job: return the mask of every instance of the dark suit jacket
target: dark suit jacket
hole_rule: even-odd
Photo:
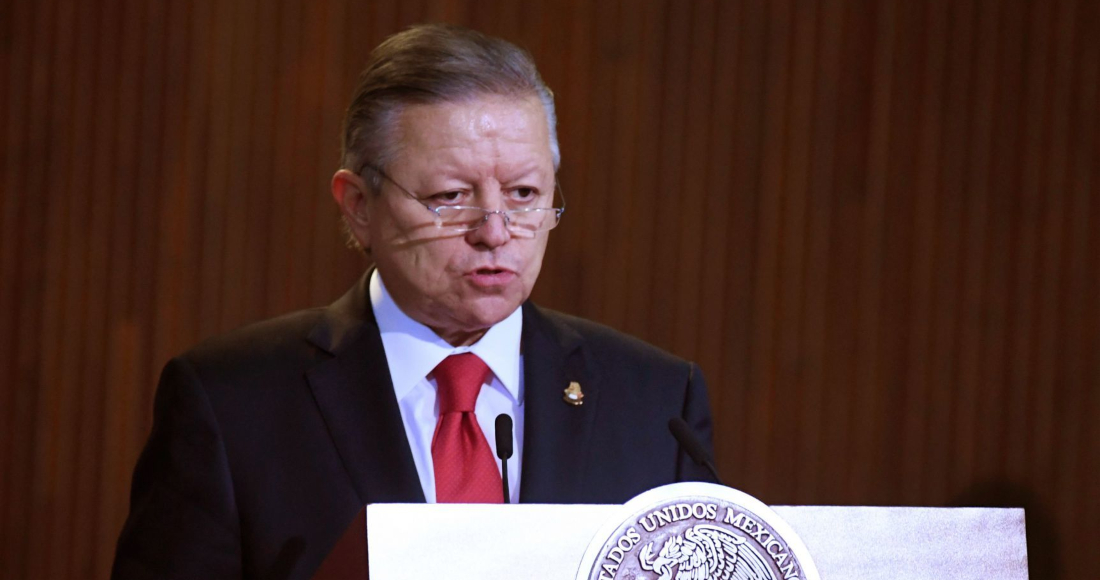
[[[309,310],[262,322],[206,342],[166,364],[157,390],[153,430],[133,475],[130,513],[120,538],[113,573],[114,578],[307,578],[317,567],[365,503],[424,501],[368,295],[365,275],[355,287],[330,307]],[[588,321],[540,309],[529,302],[523,305],[522,345],[525,379],[522,503],[620,503],[645,490],[674,481],[709,478],[682,454],[666,426],[670,417],[681,415],[709,447],[711,440],[711,420],[704,382],[698,367],[633,338]],[[582,406],[567,405],[561,397],[570,380],[579,382],[585,394]]]

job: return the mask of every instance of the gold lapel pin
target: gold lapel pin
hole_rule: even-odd
[[[571,381],[568,386],[563,392],[563,401],[569,405],[578,406],[582,405],[584,396],[580,384],[575,381]]]

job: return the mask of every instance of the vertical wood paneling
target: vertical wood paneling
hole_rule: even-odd
[[[660,76],[652,73],[662,66],[664,29],[664,8],[659,2],[650,1],[623,11],[624,37],[634,55],[631,74],[622,80],[619,87],[622,130],[617,155],[613,161],[621,177],[609,186],[614,195],[616,211],[621,217],[612,223],[621,233],[612,264],[619,263],[626,266],[619,279],[632,289],[626,296],[614,295],[614,285],[604,285],[604,302],[610,307],[608,321],[622,320],[622,330],[637,335],[648,333],[652,317],[635,316],[635,312],[650,312],[654,310],[653,294],[655,277],[666,276],[662,269],[651,267],[654,250],[661,238],[653,233],[666,204],[638,204],[634,192],[654,185],[658,176],[661,136],[659,125],[655,121],[659,115]],[[667,191],[661,199],[674,199],[677,195]]]
[[[1063,291],[1069,273],[1064,270],[1064,234],[1068,226],[1066,218],[1068,137],[1071,74],[1076,63],[1073,51],[1075,31],[1073,20],[1075,1],[1063,0],[1051,7],[1051,24],[1052,48],[1048,65],[1051,89],[1048,98],[1048,144],[1044,155],[1046,159],[1045,177],[1041,194],[1045,203],[1042,215],[1041,258],[1039,324],[1037,331],[1037,378],[1032,385],[1035,396],[1032,413],[1036,420],[1031,442],[1035,460],[1031,467],[1039,473],[1056,473],[1057,457],[1048,450],[1055,448],[1056,430],[1068,426],[1055,416],[1066,416],[1065,408],[1059,409],[1070,397],[1058,391],[1057,384],[1066,384],[1065,363],[1059,364],[1060,354],[1066,347],[1064,339],[1068,321],[1061,316]]]
[[[685,83],[686,92],[682,105],[685,111],[683,146],[675,156],[681,176],[676,189],[675,205],[682,211],[676,230],[668,233],[668,241],[675,249],[676,255],[672,286],[677,298],[668,312],[673,315],[671,340],[694,352],[698,351],[697,340],[701,308],[702,279],[708,275],[703,266],[712,260],[721,264],[721,256],[703,244],[707,228],[707,201],[711,197],[710,190],[706,188],[707,156],[691,153],[706,150],[709,134],[713,127],[710,114],[710,92],[704,88],[692,89],[690,80]],[[715,2],[704,0],[691,5],[688,33],[693,42],[687,43],[690,48],[685,69],[689,79],[713,78],[714,62],[713,48],[715,41]],[[723,240],[716,240],[716,244],[724,244]]]
[[[73,263],[79,258],[79,244],[74,244],[76,251],[66,253],[64,244],[68,233],[66,214],[71,198],[66,196],[48,196],[44,233],[46,277],[54,282],[43,287],[42,333],[38,347],[42,353],[41,366],[37,371],[42,380],[37,398],[32,436],[32,464],[29,500],[32,517],[28,519],[29,554],[28,561],[33,570],[49,571],[56,560],[49,558],[48,547],[58,509],[55,499],[63,480],[55,470],[71,438],[58,442],[62,419],[73,407],[57,392],[67,387],[62,382],[62,363],[71,360],[71,351],[78,345],[65,342],[62,328],[66,317],[65,296],[81,273],[78,268],[65,271],[66,262]],[[73,51],[72,36],[67,29],[59,36],[56,29],[73,20],[57,17],[56,5],[47,5],[35,16],[35,46],[31,76],[30,149],[28,189],[39,194],[52,189],[47,168],[52,161],[45,143],[46,137],[72,120],[65,107],[70,106],[73,93],[72,74],[64,74],[77,56]],[[56,90],[50,85],[53,60],[59,61]],[[60,180],[62,188],[72,187],[74,181],[71,169]],[[86,133],[73,129],[75,138],[86,137]],[[87,87],[87,83],[79,80],[76,85]],[[85,57],[83,70],[90,70]],[[58,163],[69,164],[59,158]]]
[[[1013,352],[1009,373],[1011,402],[1010,423],[1024,428],[1010,430],[1010,448],[1019,451],[1006,461],[1010,477],[1023,479],[1031,474],[1030,466],[1033,461],[1030,435],[1036,424],[1032,411],[1034,392],[1030,387],[1036,380],[1034,366],[1037,317],[1036,312],[1036,288],[1038,284],[1039,224],[1042,204],[1041,177],[1048,109],[1044,105],[1048,88],[1048,4],[1038,3],[1030,7],[1027,29],[1028,46],[1025,60],[1026,74],[1031,81],[1025,86],[1023,111],[1024,121],[1024,146],[1020,172],[1020,207],[1016,215],[1017,231],[1015,236],[1016,274],[1014,282],[1016,306],[1019,313],[1014,331]]]
[[[597,224],[604,223],[607,254],[603,272],[608,278],[624,280],[630,271],[639,271],[636,267],[638,257],[633,251],[645,252],[647,248],[636,246],[638,229],[635,224],[645,209],[632,204],[630,192],[638,186],[632,173],[639,120],[636,113],[642,94],[634,88],[633,84],[640,71],[639,28],[642,11],[624,4],[604,3],[606,11],[597,17],[599,21],[613,23],[618,27],[613,50],[616,56],[605,73],[596,75],[606,79],[614,97],[603,104],[607,109],[596,116],[607,119],[610,130],[604,131],[597,125],[597,135],[605,135],[610,142],[604,150],[610,151],[612,158],[610,166],[597,168],[593,188],[606,192],[607,212],[629,215],[632,219],[595,219]],[[614,285],[601,284],[593,288],[599,292],[598,306],[605,314],[609,323],[619,327],[627,327],[630,319],[625,300],[616,300]]]
[[[557,95],[567,213],[552,242],[535,297],[542,304],[603,321],[700,363],[711,385],[718,465],[731,483],[774,503],[998,504],[1027,506],[1033,578],[1090,577],[1100,566],[1100,556],[1063,547],[1100,542],[1100,502],[1093,501],[1100,457],[1100,121],[1099,6],[1081,0],[845,2],[488,1],[328,2],[233,0],[220,3],[44,2],[0,4],[0,188],[0,570],[12,577],[106,577],[127,506],[130,472],[146,435],[157,374],[167,358],[206,336],[258,319],[335,299],[363,270],[363,258],[343,248],[326,182],[338,163],[339,121],[367,51],[386,36],[420,20],[465,23],[526,45]]]
[[[1015,91],[1010,84],[1018,81],[1018,51],[1010,50],[1018,38],[1008,24],[1012,12],[1021,12],[1008,3],[995,7],[1000,20],[982,30],[985,37],[996,36],[996,49],[983,52],[979,65],[988,71],[982,78],[982,92],[973,103],[974,114],[980,121],[981,171],[975,173],[975,187],[984,189],[981,195],[981,206],[971,218],[982,226],[984,237],[972,236],[972,243],[981,245],[972,252],[974,262],[967,288],[973,288],[968,306],[981,314],[971,327],[972,333],[963,339],[977,343],[969,351],[975,358],[968,368],[973,374],[968,378],[977,390],[970,418],[972,471],[960,474],[971,479],[988,480],[996,477],[1001,460],[993,450],[998,448],[1005,401],[1001,394],[1003,378],[995,375],[1003,372],[1005,335],[1007,331],[1006,263],[1004,249],[1008,246],[1009,224],[1005,192],[1011,188],[1013,182],[1001,177],[1006,168],[1001,159],[1012,152],[1016,135],[1003,130],[1005,124],[998,121],[1005,112],[1005,103],[1016,103],[1003,96]],[[1001,147],[1001,139],[1009,141],[1006,147]],[[984,420],[993,416],[997,420]]]
[[[679,224],[689,202],[680,203],[682,199],[698,199],[698,193],[683,190],[682,154],[686,137],[687,96],[691,87],[688,75],[691,43],[685,41],[691,34],[692,11],[690,6],[676,7],[666,4],[663,16],[664,38],[662,60],[660,72],[663,82],[658,94],[659,104],[658,118],[653,120],[659,127],[658,141],[660,146],[655,177],[655,193],[662,202],[651,229],[659,238],[654,243],[651,256],[652,263],[659,274],[651,278],[651,319],[648,330],[650,336],[659,336],[669,341],[675,331],[674,315],[678,306],[675,293],[678,283],[680,257],[677,241],[681,232],[671,224]],[[602,276],[597,270],[595,279],[590,284],[603,284]],[[592,163],[595,172],[599,170],[600,163]],[[593,190],[589,189],[582,194],[591,196]],[[607,228],[602,224],[596,224],[602,231]],[[581,311],[587,310],[582,302]]]
[[[1095,104],[1100,98],[1099,80],[1100,56],[1097,43],[1088,41],[1081,36],[1089,29],[1081,23],[1100,17],[1100,11],[1094,3],[1078,4],[1076,16],[1079,64],[1076,68],[1072,115],[1081,130],[1074,132],[1070,149],[1069,191],[1071,196],[1070,225],[1067,231],[1069,249],[1066,267],[1073,277],[1064,302],[1067,322],[1066,344],[1065,389],[1067,414],[1056,445],[1068,452],[1058,455],[1061,462],[1058,469],[1063,478],[1059,487],[1070,489],[1087,487],[1095,473],[1095,457],[1100,456],[1095,417],[1100,416],[1100,397],[1096,385],[1100,378],[1100,363],[1096,354],[1100,348],[1095,322],[1100,319],[1100,302],[1094,299],[1100,292],[1100,255],[1096,222],[1100,203],[1095,192],[1100,164],[1100,125]],[[1068,493],[1057,499],[1055,511],[1066,518],[1065,527],[1071,537],[1088,537],[1088,526],[1094,526],[1100,512],[1095,505],[1080,509]]]
[[[240,14],[238,18],[252,20],[255,32],[251,61],[241,63],[250,71],[244,76],[253,80],[252,86],[241,85],[250,97],[241,99],[240,105],[248,116],[248,132],[239,145],[248,154],[242,158],[242,166],[235,168],[232,186],[244,201],[245,219],[229,226],[244,235],[242,255],[234,259],[236,266],[243,269],[241,290],[237,303],[227,305],[225,318],[232,317],[232,307],[249,319],[259,319],[269,310],[270,272],[267,266],[271,258],[279,254],[282,243],[270,235],[272,218],[281,199],[281,193],[287,189],[286,184],[275,178],[276,127],[281,123],[277,113],[281,96],[279,92],[279,55],[277,34],[279,18],[278,4],[260,1],[247,13]],[[362,21],[362,15],[354,14],[348,20]]]
[[[283,233],[276,241],[294,240],[292,229],[293,204],[298,185],[294,180],[296,159],[295,145],[297,141],[296,126],[293,119],[299,104],[297,91],[298,80],[295,76],[295,68],[300,45],[298,38],[301,17],[302,3],[291,0],[283,0],[279,5],[275,42],[278,56],[276,75],[277,83],[274,93],[276,104],[273,136],[272,197],[269,226],[266,231]],[[267,263],[265,269],[271,273],[265,308],[272,311],[291,303],[289,280],[300,273],[288,274],[292,262],[290,254],[294,249],[287,244],[282,244],[266,255]],[[396,8],[396,3],[381,3]]]
[[[959,320],[958,297],[963,266],[960,259],[965,206],[965,172],[969,157],[968,107],[973,79],[973,42],[977,21],[973,3],[950,3],[947,76],[944,115],[945,126],[941,138],[939,153],[942,172],[937,188],[937,206],[936,240],[933,260],[931,316],[928,370],[923,388],[929,399],[926,431],[929,451],[921,468],[927,474],[919,501],[926,502],[949,493],[953,445],[956,435],[953,428],[958,411],[954,388],[959,348],[956,331]]]
[[[740,71],[738,38],[722,32],[737,29],[741,12],[738,4],[720,2],[716,5],[712,65],[713,76],[708,117],[713,122],[705,147],[714,153],[709,158],[704,189],[705,217],[702,224],[706,257],[699,271],[703,275],[700,307],[701,313],[696,329],[698,360],[723,361],[725,353],[723,341],[717,338],[729,334],[725,332],[726,318],[717,314],[724,310],[731,293],[728,287],[729,276],[722,265],[730,264],[737,251],[737,232],[728,228],[728,217],[741,195],[730,188],[735,169],[730,160],[735,144],[733,132],[713,129],[733,125],[739,100],[737,77]],[[712,384],[718,385],[727,383],[725,365],[715,364],[706,373]],[[724,404],[727,394],[726,390],[712,390],[716,405]],[[629,306],[628,313],[648,311],[648,301]],[[637,239],[654,240],[645,229],[638,228]],[[634,204],[638,207],[651,207],[651,212],[660,213],[655,204]],[[723,454],[733,451],[723,441]],[[644,263],[638,269],[643,271],[650,270]],[[636,323],[634,333],[639,332],[640,325]]]
[[[742,31],[735,40],[736,53],[726,56],[733,61],[736,99],[732,116],[740,131],[730,131],[732,143],[729,150],[719,150],[716,162],[730,164],[730,181],[725,188],[715,184],[714,195],[730,195],[730,207],[727,214],[715,217],[727,227],[727,260],[723,263],[710,265],[721,271],[726,292],[726,304],[749,304],[752,296],[752,267],[755,232],[753,210],[755,206],[759,152],[760,117],[757,113],[763,96],[761,39],[763,34],[763,7],[758,3],[746,3],[738,6],[737,20]],[[738,384],[744,387],[736,389],[711,388],[727,407],[747,412],[749,397],[749,337],[747,332],[753,315],[752,308],[725,308],[719,312],[724,327],[738,330],[723,334],[718,342],[723,356],[717,358],[718,378],[724,384]],[[716,453],[738,467],[735,473],[726,476],[733,485],[747,490],[753,471],[743,468],[748,453],[747,422],[730,422],[727,438],[715,438]],[[719,227],[717,223],[707,227]]]
[[[934,257],[937,244],[936,229],[942,122],[944,116],[948,23],[947,2],[933,1],[926,4],[918,24],[924,44],[923,67],[920,73],[919,106],[915,112],[919,132],[913,148],[917,167],[912,186],[914,205],[912,220],[914,234],[909,255],[905,257],[911,273],[911,285],[904,296],[911,316],[907,341],[906,355],[908,364],[900,384],[904,392],[901,425],[903,435],[900,447],[900,467],[899,496],[906,504],[915,504],[921,500],[925,460],[929,454],[928,419],[930,407],[927,388],[929,371],[927,354],[931,346]]]
[[[203,234],[198,241],[197,271],[201,280],[198,290],[197,331],[199,336],[206,336],[220,327],[221,306],[224,297],[231,294],[235,272],[227,272],[222,265],[227,253],[228,209],[239,197],[227,188],[231,162],[231,110],[235,95],[232,91],[234,53],[242,50],[233,16],[235,2],[211,3],[198,27],[202,30],[202,42],[206,43],[204,57],[197,64],[196,74],[201,74],[210,79],[202,97],[207,107],[199,121],[204,130],[201,143],[195,151],[196,163],[203,168],[203,178],[196,181]]]
[[[771,448],[771,434],[777,425],[774,363],[778,261],[780,226],[780,206],[783,195],[783,148],[786,135],[786,107],[790,69],[789,49],[791,41],[791,3],[782,0],[767,4],[767,26],[764,39],[764,97],[760,165],[760,182],[755,186],[774,193],[758,197],[754,215],[756,223],[755,253],[752,274],[753,300],[757,307],[753,309],[748,387],[755,396],[755,404],[748,409],[756,417],[759,428],[747,432],[747,451],[746,469],[755,473],[754,484],[761,490],[771,487],[774,467],[767,459],[775,450]]]
[[[910,250],[917,238],[912,217],[916,210],[915,197],[912,193],[916,179],[919,133],[916,121],[920,112],[925,33],[924,6],[902,1],[890,9],[893,13],[889,105],[892,119],[889,130],[889,150],[885,156],[885,170],[881,177],[882,197],[882,247],[878,261],[882,283],[879,292],[879,312],[875,333],[878,337],[878,364],[867,369],[875,375],[872,384],[880,385],[878,428],[883,434],[873,451],[872,462],[880,466],[859,478],[870,478],[882,482],[866,492],[884,503],[891,490],[901,488],[902,458],[898,452],[904,443],[903,431],[899,427],[913,410],[907,408],[902,386],[906,377],[903,369],[909,336],[895,331],[911,318],[911,305],[908,299],[912,282]]]
[[[12,195],[12,192],[33,192],[29,166],[34,152],[30,146],[30,137],[34,132],[45,133],[31,114],[36,97],[41,98],[41,91],[35,94],[41,69],[33,64],[35,48],[45,42],[33,25],[38,15],[27,3],[17,3],[9,9],[10,21],[7,38],[11,39],[10,52],[6,51],[5,88],[7,107],[5,111],[4,211],[18,212],[13,216],[4,215],[5,232],[0,234],[5,246],[0,252],[5,258],[4,279],[34,281],[6,287],[0,301],[13,309],[4,331],[2,360],[9,361],[2,371],[9,373],[4,379],[5,402],[10,401],[3,409],[5,464],[0,510],[3,534],[0,555],[3,567],[15,574],[26,574],[29,546],[28,528],[31,515],[29,482],[32,471],[36,398],[38,394],[39,323],[42,259],[40,240],[43,227],[44,195]]]
[[[841,35],[843,31],[843,6],[839,3],[833,3],[822,7],[818,14],[814,89],[815,97],[812,119],[812,148],[809,153],[809,172],[805,269],[805,282],[800,290],[803,297],[803,388],[798,400],[797,415],[804,434],[798,456],[803,474],[796,478],[796,504],[819,500],[823,492],[822,479],[803,475],[827,472],[829,463],[824,451],[826,441],[835,429],[825,403],[831,396],[826,390],[825,360],[827,348],[827,289],[830,283],[829,251],[834,175],[834,144],[837,137],[836,111],[838,106],[839,82],[841,62]]]
[[[585,159],[589,156],[605,159],[603,152],[611,150],[614,131],[613,99],[598,99],[591,96],[599,94],[613,94],[615,78],[619,68],[616,56],[619,52],[615,45],[617,35],[605,35],[603,26],[590,26],[588,22],[613,24],[617,22],[618,2],[599,2],[587,7],[587,13],[577,24],[579,33],[589,36],[588,42],[591,50],[603,58],[591,59],[590,53],[575,55],[585,62],[585,69],[574,71],[584,88],[592,93],[582,99],[578,106],[583,108],[582,124],[591,128],[582,150]],[[579,265],[579,306],[586,315],[603,309],[602,292],[602,274],[608,271],[615,272],[608,260],[608,249],[611,244],[608,225],[613,196],[607,194],[608,188],[614,185],[613,166],[582,162],[577,165],[583,178],[570,187],[579,193],[573,207],[580,210],[574,214],[582,225],[583,236],[578,242],[587,242],[583,261]],[[588,192],[600,192],[600,195],[584,195]]]
[[[93,443],[106,427],[101,423],[104,385],[103,372],[106,341],[99,337],[107,336],[108,277],[110,242],[113,232],[126,228],[126,224],[112,221],[113,208],[127,205],[126,194],[118,186],[118,176],[121,171],[116,124],[128,113],[119,109],[122,68],[117,65],[121,60],[121,2],[104,6],[92,17],[98,24],[98,34],[86,35],[94,44],[95,61],[90,68],[95,71],[90,92],[82,94],[79,88],[76,97],[88,108],[77,108],[75,114],[91,119],[92,137],[86,141],[92,148],[91,152],[74,151],[74,158],[87,157],[91,163],[90,172],[73,172],[77,176],[89,176],[91,195],[73,197],[88,199],[83,211],[72,216],[77,220],[89,222],[86,237],[78,242],[86,254],[87,274],[72,291],[81,299],[84,318],[74,330],[73,337],[79,362],[71,379],[65,381],[72,385],[71,397],[76,407],[70,428],[76,437],[69,456],[62,455],[62,461],[72,466],[65,494],[72,503],[66,506],[64,518],[57,522],[55,537],[68,538],[70,548],[65,567],[58,570],[71,577],[93,576],[94,537],[88,533],[97,517],[95,500],[101,493],[96,475],[101,463],[100,448]],[[83,188],[77,183],[71,191],[78,191]]]
[[[855,321],[856,353],[853,362],[853,394],[858,404],[853,406],[852,424],[866,426],[873,432],[881,432],[884,409],[880,366],[882,301],[886,237],[885,223],[887,178],[892,151],[890,142],[892,98],[896,83],[894,76],[896,41],[897,1],[880,2],[874,17],[870,80],[871,93],[868,105],[867,149],[864,153],[865,180],[858,220],[859,225],[856,299],[859,304],[859,315]],[[871,481],[882,465],[876,452],[877,440],[858,437],[850,442],[853,455],[845,486],[875,503],[876,487]]]
[[[779,339],[776,345],[776,370],[775,381],[777,426],[783,424],[783,417],[790,416],[807,394],[804,388],[804,313],[802,309],[806,247],[810,144],[812,140],[812,106],[815,96],[815,61],[813,57],[817,44],[817,7],[809,3],[798,3],[793,6],[791,24],[792,36],[790,52],[790,100],[788,104],[784,170],[784,198],[779,246],[779,275],[777,324]],[[775,457],[789,457],[788,461],[778,462],[776,476],[781,481],[797,481],[800,471],[802,440],[805,436],[800,421],[790,427],[776,429],[773,453]],[[792,503],[798,500],[789,496],[781,500]]]
[[[249,228],[249,212],[256,198],[247,168],[251,160],[250,149],[254,140],[253,129],[256,119],[252,113],[253,107],[259,108],[261,102],[270,103],[268,96],[258,92],[257,87],[263,84],[259,76],[268,71],[257,66],[255,53],[261,44],[258,38],[258,22],[264,20],[258,13],[261,8],[255,1],[246,0],[228,4],[233,13],[226,20],[229,26],[228,34],[232,37],[232,52],[224,66],[229,77],[228,94],[226,100],[226,131],[227,147],[224,188],[227,193],[224,237],[225,249],[219,257],[224,287],[221,297],[218,318],[218,327],[228,326],[247,307],[249,286],[248,281],[250,256],[245,252],[249,234],[258,234]],[[262,11],[270,13],[273,9],[265,4]],[[258,261],[262,254],[256,254],[250,258]]]
[[[973,88],[968,104],[969,136],[969,160],[963,186],[966,192],[961,243],[959,303],[961,307],[957,326],[958,362],[955,381],[958,386],[958,404],[952,427],[958,444],[952,459],[951,487],[963,486],[976,469],[976,432],[982,425],[981,417],[987,409],[978,407],[986,400],[978,383],[979,358],[985,346],[983,327],[987,315],[982,285],[987,276],[984,255],[989,209],[988,181],[994,86],[996,77],[1000,3],[988,3],[981,7],[982,18],[978,20],[975,33]]]
[[[990,193],[987,204],[989,231],[987,239],[985,283],[988,289],[984,305],[988,318],[984,326],[982,380],[991,397],[981,405],[980,413],[998,420],[982,421],[982,437],[977,445],[983,477],[991,479],[1002,474],[1005,458],[1001,444],[1012,426],[1006,419],[1009,403],[1004,391],[1013,319],[1011,278],[1013,261],[1011,250],[1014,237],[1013,222],[1019,190],[1018,159],[1022,141],[1022,131],[1019,123],[994,122],[990,168]],[[998,85],[992,109],[995,119],[1019,118],[1023,77],[1024,46],[1020,41],[1025,26],[1027,7],[1021,3],[1008,3],[1001,7],[1000,42],[997,70]]]

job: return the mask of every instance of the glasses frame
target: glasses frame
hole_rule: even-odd
[[[367,178],[361,174],[368,169],[376,173],[392,184],[404,194],[424,207],[435,216],[435,225],[438,229],[464,233],[477,230],[487,222],[490,216],[496,214],[501,216],[508,231],[517,234],[536,233],[542,231],[548,231],[557,227],[565,210],[565,197],[559,181],[555,175],[555,190],[562,202],[561,207],[537,208],[526,208],[503,210],[490,210],[476,206],[443,206],[435,207],[417,196],[397,182],[385,172],[373,164],[366,163],[359,173],[361,177]],[[456,226],[452,227],[443,226],[443,217],[438,209],[469,210],[475,210],[482,213],[482,218],[471,227]],[[551,226],[534,230],[521,228],[512,226],[512,216],[533,212],[546,212],[553,211],[554,219]]]

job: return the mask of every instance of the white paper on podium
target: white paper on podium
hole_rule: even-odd
[[[415,578],[482,579],[575,579],[578,565],[593,535],[608,518],[620,516],[619,506],[597,505],[558,505],[376,504],[367,507],[367,524],[370,576],[374,580]],[[801,506],[771,506],[804,540],[823,580],[905,580],[949,578],[953,580],[1027,580],[1027,564],[1023,510],[1018,508],[929,508]]]

